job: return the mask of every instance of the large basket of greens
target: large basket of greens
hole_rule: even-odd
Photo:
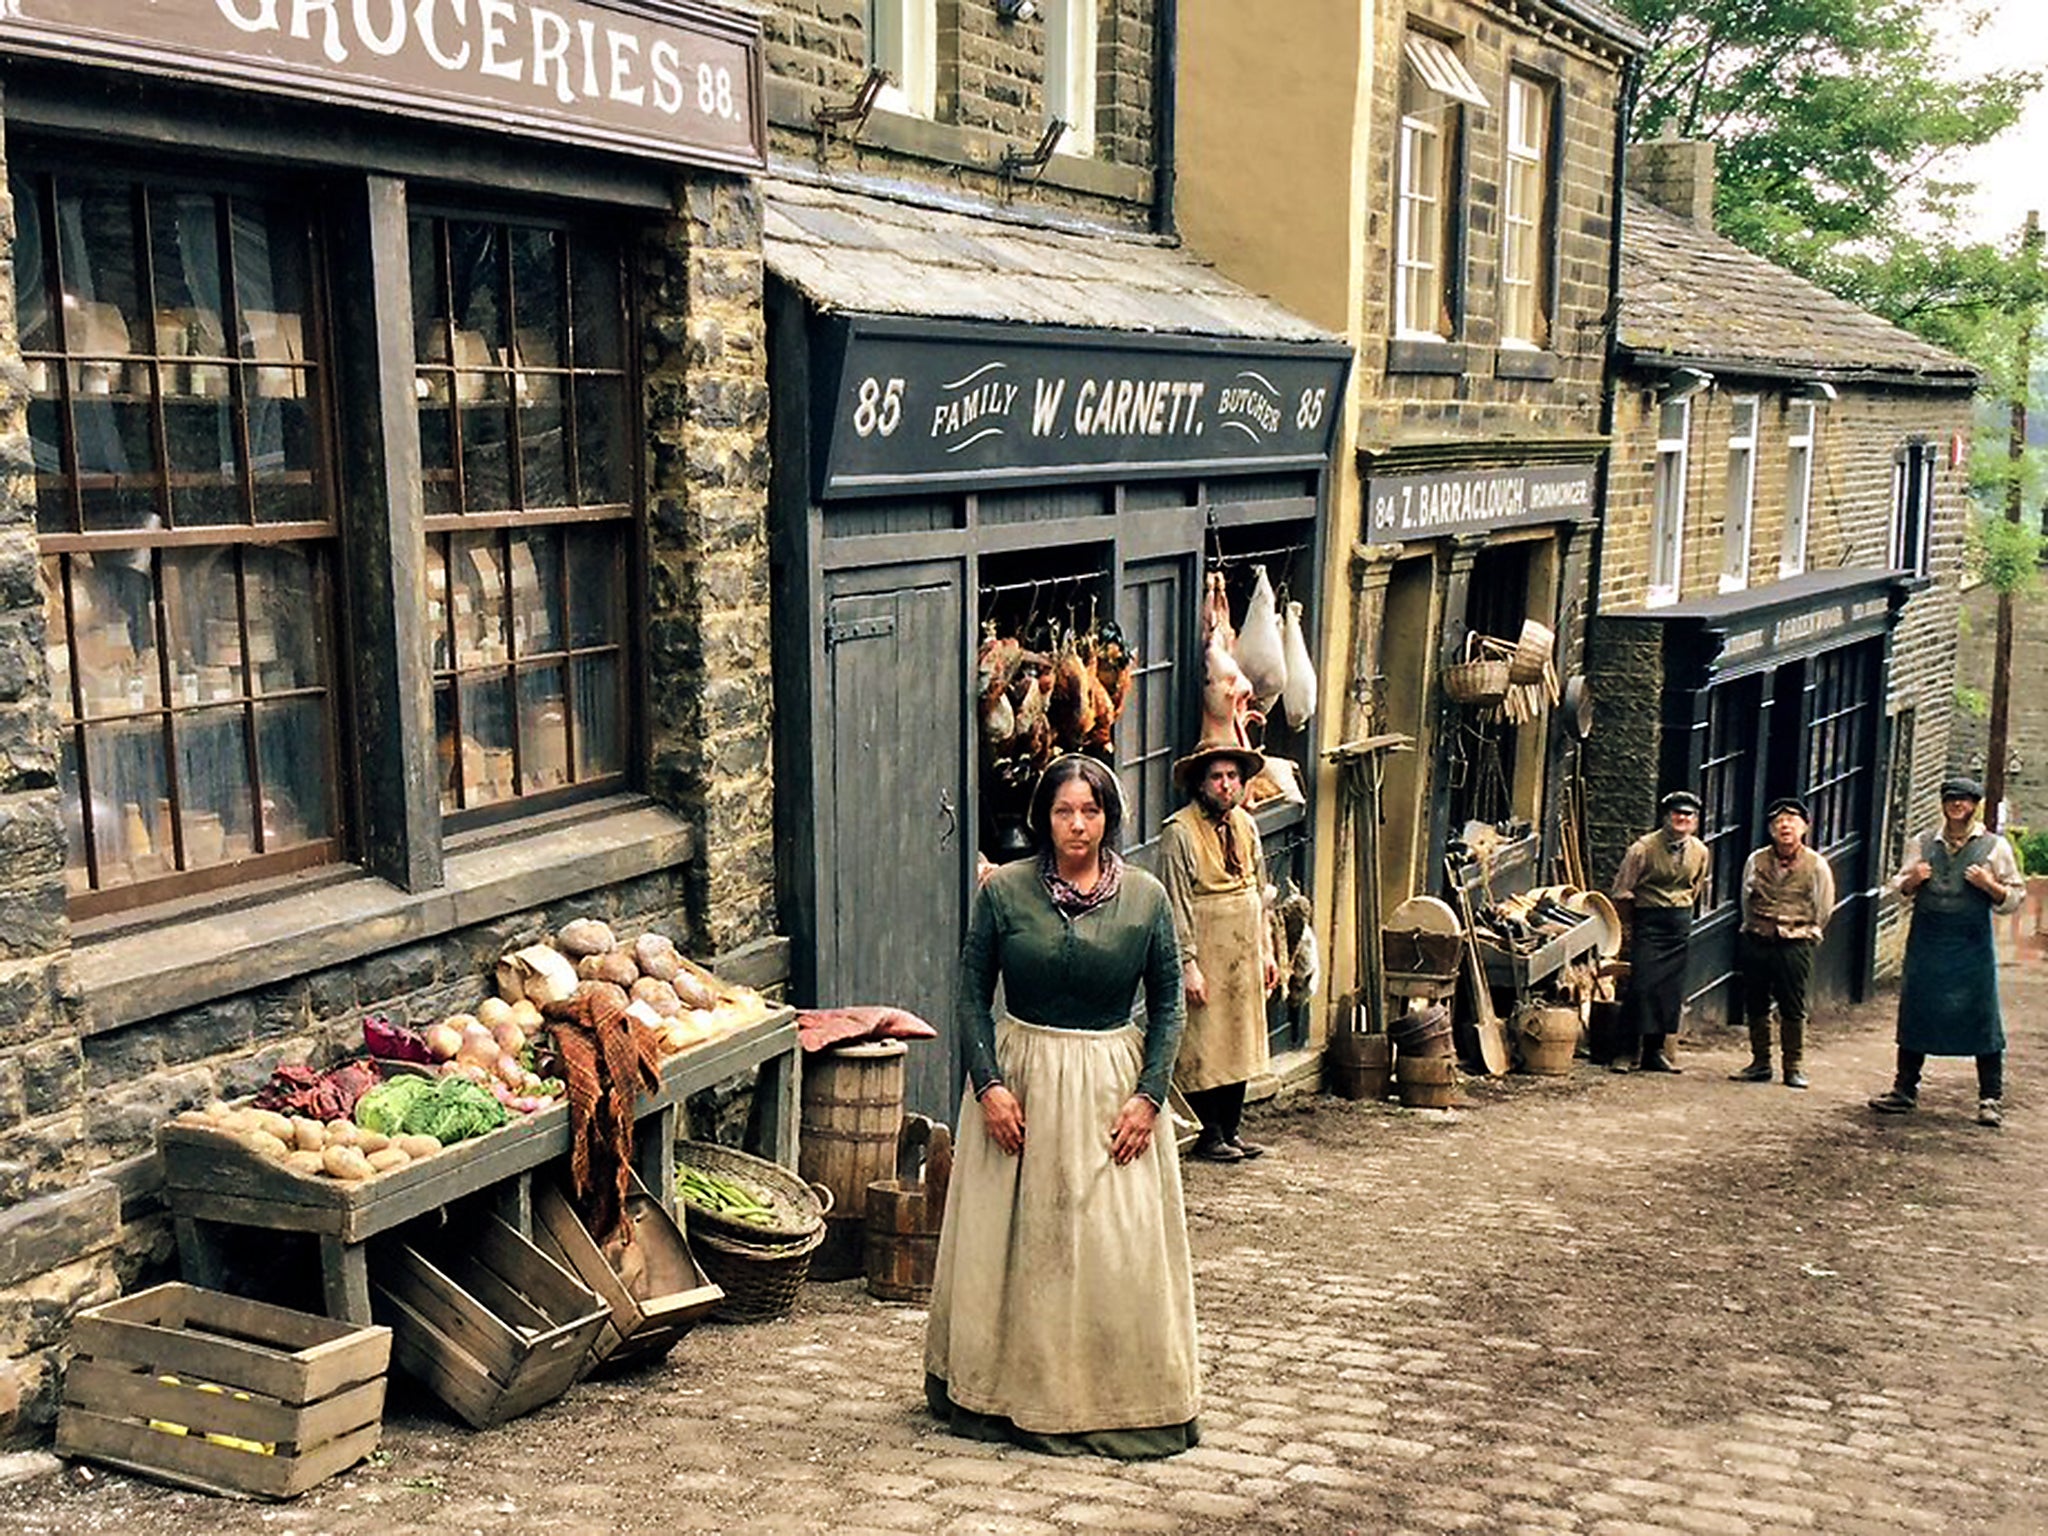
[[[686,1212],[691,1235],[705,1234],[742,1246],[785,1246],[822,1236],[832,1194],[822,1186],[808,1184],[782,1165],[714,1143],[685,1140],[676,1143],[677,1195]]]

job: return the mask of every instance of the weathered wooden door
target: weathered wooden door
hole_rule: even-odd
[[[942,1039],[909,1048],[905,1107],[950,1121],[958,1106],[960,1056],[954,1025],[969,846],[963,748],[968,687],[961,578],[957,565],[936,563],[829,575],[824,642],[825,707],[820,758],[825,769],[817,833],[822,867],[818,999],[823,1006],[882,1003],[908,1008],[939,1028]]]

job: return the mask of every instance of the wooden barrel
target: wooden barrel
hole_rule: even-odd
[[[946,1127],[917,1114],[905,1118],[897,1146],[896,1178],[874,1182],[868,1188],[865,1236],[865,1268],[869,1291],[880,1299],[921,1303],[929,1300],[935,1275],[937,1250],[952,1162],[950,1135]],[[917,1176],[918,1152],[923,1151],[922,1178]]]
[[[1417,1055],[1404,1052],[1396,1054],[1394,1078],[1397,1097],[1404,1107],[1449,1108],[1456,1102],[1457,1076],[1454,1058],[1440,1055]]]
[[[845,1279],[861,1274],[868,1185],[889,1178],[895,1167],[897,1137],[903,1114],[906,1045],[901,1039],[847,1045],[806,1056],[802,1070],[799,1171],[803,1179],[830,1188],[834,1199],[825,1241],[813,1256],[810,1273],[817,1279]]]
[[[1376,1101],[1385,1098],[1392,1064],[1391,1044],[1388,1035],[1345,1031],[1332,1036],[1324,1058],[1326,1081],[1331,1092],[1346,1099]]]
[[[1570,1072],[1580,1033],[1581,1021],[1579,1010],[1571,1007],[1546,1006],[1529,1009],[1516,1020],[1517,1038],[1523,1072],[1533,1075],[1566,1075]]]

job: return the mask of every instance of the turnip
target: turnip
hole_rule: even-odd
[[[438,1023],[428,1027],[423,1033],[429,1049],[437,1060],[445,1063],[453,1059],[461,1048],[463,1038],[460,1030],[445,1023]]]

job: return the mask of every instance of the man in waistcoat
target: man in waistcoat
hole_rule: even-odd
[[[1709,877],[1709,852],[1698,836],[1701,802],[1691,791],[1676,790],[1666,794],[1659,803],[1662,825],[1634,841],[1625,854],[1612,893],[1624,930],[1632,967],[1622,1010],[1623,1030],[1639,1038],[1638,1071],[1675,1073],[1680,1070],[1666,1051],[1666,1040],[1680,1028],[1693,915]],[[1610,1062],[1612,1070],[1627,1072],[1631,1064],[1627,1053]]]
[[[1807,1089],[1803,1052],[1813,960],[1833,910],[1836,889],[1828,860],[1803,843],[1810,823],[1806,806],[1795,797],[1780,797],[1765,810],[1770,841],[1751,855],[1744,869],[1741,890],[1741,924],[1737,944],[1738,1001],[1749,1035],[1753,1060],[1733,1077],[1740,1082],[1769,1082],[1772,1076],[1770,1013],[1774,1002],[1778,1012],[1784,1085],[1794,1089]]]
[[[1203,1126],[1190,1156],[1205,1161],[1236,1163],[1262,1155],[1264,1147],[1241,1138],[1240,1125],[1249,1080],[1268,1067],[1266,1000],[1280,978],[1264,904],[1266,870],[1259,830],[1242,804],[1246,786],[1265,764],[1262,754],[1227,741],[1205,741],[1175,765],[1174,777],[1189,802],[1164,823],[1159,874],[1165,886],[1180,946],[1187,1017],[1174,1077]]]
[[[1911,901],[1911,922],[1906,945],[1897,1027],[1897,1070],[1892,1090],[1868,1102],[1879,1113],[1904,1114],[1916,1108],[1921,1073],[1928,1056],[1974,1056],[1978,1067],[1978,1124],[1996,1128],[2002,1120],[2003,1032],[1991,914],[2015,912],[2025,900],[2025,885],[2010,844],[1977,819],[1984,792],[1975,781],[1957,776],[1941,784],[1943,824],[1909,841],[1903,865],[1886,887]]]

